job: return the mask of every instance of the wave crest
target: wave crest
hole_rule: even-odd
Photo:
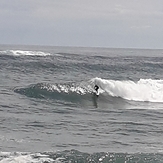
[[[63,99],[68,98],[70,99],[74,97],[77,98],[77,96],[79,96],[87,94],[92,92],[91,86],[83,83],[78,84],[76,83],[57,84],[56,84],[38,83],[37,84],[29,85],[28,87],[24,88],[18,88],[14,89],[15,92],[21,94],[25,95],[29,97],[40,98],[45,98],[49,97],[59,99]]]
[[[5,51],[0,51],[0,54],[4,54],[2,55],[6,54],[4,55],[18,56],[48,56],[52,54],[48,53],[47,53],[39,51],[30,51],[16,50],[7,50]]]

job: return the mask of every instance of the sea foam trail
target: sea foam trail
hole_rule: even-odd
[[[120,97],[129,100],[140,101],[159,102],[163,102],[163,80],[142,79],[136,82],[128,80],[126,81],[110,80],[102,79],[97,77],[90,80],[95,84],[99,85],[101,94],[102,93],[105,92],[114,97]]]

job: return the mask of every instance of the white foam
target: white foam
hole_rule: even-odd
[[[14,163],[32,163],[30,162],[37,163],[50,162],[54,162],[54,160],[48,157],[50,156],[46,155],[43,155],[39,153],[32,154],[28,153],[16,152],[11,153],[9,152],[0,152],[0,157],[2,157],[1,161],[0,162],[1,163],[9,163],[7,162]]]
[[[45,56],[52,55],[50,53],[46,53],[39,51],[29,51],[15,50],[10,50],[11,53],[16,56]]]
[[[0,54],[10,55],[17,56],[48,56],[52,54],[48,53],[47,53],[39,51],[30,51],[16,50],[8,50],[4,51],[0,51]]]
[[[101,89],[101,93],[104,92],[105,92],[112,96],[117,97],[121,97],[128,100],[140,101],[159,102],[163,102],[163,80],[142,79],[141,79],[137,82],[129,81],[131,80],[123,81],[113,80],[109,80],[98,78],[94,78],[90,81],[93,82],[95,84],[97,84]]]

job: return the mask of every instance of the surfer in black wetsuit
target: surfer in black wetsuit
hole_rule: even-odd
[[[96,92],[92,93],[94,94],[93,99],[93,103],[96,108],[98,108],[97,99],[98,101],[99,91],[98,93],[99,86],[97,85],[95,85],[94,88]]]
[[[94,88],[96,92],[97,97],[99,95],[98,91],[99,87],[98,85],[95,85]]]

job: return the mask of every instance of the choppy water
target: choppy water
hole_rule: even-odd
[[[159,163],[163,162],[163,98],[163,50],[114,49],[100,48],[84,48],[62,47],[28,46],[0,46],[0,162],[100,162],[123,163]],[[94,84],[100,86],[98,98],[94,93]]]

